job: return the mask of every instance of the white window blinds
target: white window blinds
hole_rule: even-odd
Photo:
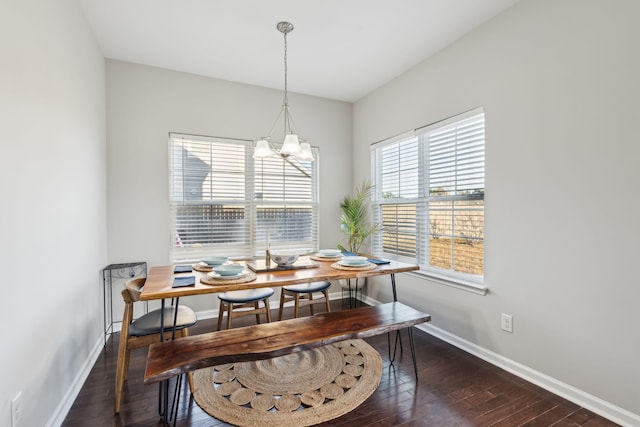
[[[253,160],[252,155],[252,141],[199,136],[171,133],[169,138],[170,154],[170,186],[171,258],[172,262],[200,259],[205,256],[218,255],[247,258],[264,254],[267,230],[269,230],[272,248],[281,247],[313,250],[317,247],[317,174],[315,162],[300,162],[279,157]],[[314,148],[316,159],[319,151]]]
[[[417,130],[409,134],[376,144],[372,148],[372,163],[373,179],[376,184],[374,199],[374,211],[377,219],[382,225],[382,230],[374,241],[374,251],[379,254],[392,255],[418,262],[424,269],[477,281],[483,275],[484,233],[484,112],[480,109]]]
[[[420,165],[421,158],[420,154],[421,146],[417,137],[412,136],[394,143],[383,146],[378,150],[374,151],[377,160],[375,170],[379,172],[376,178],[376,195],[373,199],[379,202],[377,221],[382,224],[380,238],[377,243],[382,252],[415,259],[418,253],[418,242],[416,238],[419,228],[417,209],[421,192],[421,177],[422,169]],[[376,248],[376,243],[374,238],[374,248]]]

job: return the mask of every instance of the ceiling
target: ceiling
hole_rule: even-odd
[[[288,35],[288,91],[353,102],[411,68],[518,1],[512,0],[220,0],[80,0],[87,18],[105,57],[243,83],[282,90],[284,86],[284,37],[275,27],[279,21],[290,21],[296,29]]]

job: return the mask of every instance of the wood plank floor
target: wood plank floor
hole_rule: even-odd
[[[393,365],[389,365],[386,335],[365,340],[380,352],[383,362],[383,373],[379,388],[368,400],[350,413],[320,425],[325,426],[366,426],[370,427],[413,426],[615,426],[618,425],[502,370],[419,330],[414,329],[419,379],[415,380],[406,331],[402,332],[406,349]],[[135,427],[163,425],[158,413],[158,385],[146,386],[142,384],[146,359],[146,348],[133,350],[130,364],[129,379],[125,387],[121,412],[117,417],[112,414],[118,339],[120,334],[114,334],[97,361],[62,425],[66,427],[130,426]],[[176,425],[197,427],[229,425],[211,417],[191,401],[186,390],[182,395]],[[215,330],[214,319],[204,319],[191,329],[192,334]],[[234,319],[234,327],[255,321],[253,315]],[[343,305],[340,300],[332,302],[332,310],[341,310]]]

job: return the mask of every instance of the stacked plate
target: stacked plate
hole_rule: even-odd
[[[248,272],[244,271],[241,272],[237,274],[223,276],[217,273],[213,272],[208,273],[207,276],[209,279],[222,280],[233,280],[243,278],[248,275]]]
[[[240,264],[222,264],[224,265],[219,265],[213,268],[213,272],[206,275],[211,278],[218,279],[234,279],[239,278],[245,275],[244,266]]]
[[[344,256],[346,257],[342,257],[338,264],[347,267],[360,267],[367,266],[369,262],[367,257],[359,256]]]
[[[207,257],[209,258],[204,258],[200,261],[210,267],[212,267],[224,264],[228,261],[228,257]]]
[[[321,249],[317,254],[316,252],[316,257],[321,258],[335,259],[341,257],[342,255],[341,251],[337,249]]]

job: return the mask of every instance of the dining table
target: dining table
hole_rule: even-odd
[[[155,266],[151,267],[141,294],[140,299],[144,301],[159,300],[214,293],[220,293],[229,291],[270,287],[277,287],[319,281],[330,281],[356,279],[386,275],[390,276],[393,296],[393,300],[397,301],[395,274],[414,271],[419,269],[418,265],[391,260],[387,263],[381,264],[374,264],[375,268],[365,269],[336,266],[336,261],[317,261],[307,256],[299,258],[293,266],[264,272],[256,272],[255,279],[244,283],[228,283],[224,280],[211,284],[202,283],[202,279],[207,277],[208,272],[203,272],[195,270],[183,273],[174,273],[174,266]],[[195,276],[194,284],[190,286],[173,287],[175,277]],[[246,265],[253,261],[234,261]],[[305,266],[297,269],[296,264]]]

